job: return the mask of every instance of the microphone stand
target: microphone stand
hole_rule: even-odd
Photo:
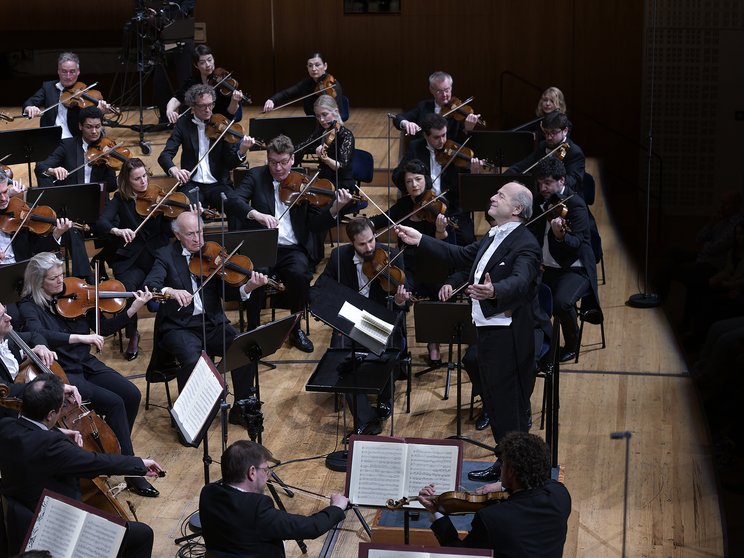
[[[228,411],[231,406],[227,403],[228,387],[227,373],[228,369],[227,351],[226,334],[227,320],[224,320],[222,328],[222,360],[221,365],[224,384],[222,399],[220,406],[222,432],[222,452],[224,453],[227,447],[228,437]],[[221,230],[221,246],[225,248],[225,234],[226,222],[225,209],[226,193],[220,192],[221,202],[222,223]],[[224,304],[226,297],[225,267],[227,258],[221,258],[221,266],[222,280],[221,284],[222,296],[222,304]]]
[[[627,531],[628,503],[629,473],[630,443],[631,433],[632,432],[627,431],[623,432],[613,432],[610,436],[612,440],[625,439],[625,464],[624,487],[623,521],[623,540],[621,557],[626,558]]]

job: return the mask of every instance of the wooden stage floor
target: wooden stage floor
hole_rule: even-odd
[[[587,325],[579,363],[565,365],[561,371],[561,395],[559,460],[574,504],[564,556],[619,557],[622,547],[625,442],[609,439],[612,431],[632,432],[629,478],[628,556],[667,557],[723,556],[724,543],[721,518],[710,453],[711,449],[694,389],[665,317],[660,309],[637,310],[624,305],[629,295],[638,291],[639,275],[614,229],[604,202],[597,162],[588,160],[588,170],[598,178],[598,198],[593,208],[603,239],[608,284],[598,287],[606,320],[607,348],[600,349],[599,327]],[[261,369],[265,445],[284,463],[277,471],[286,482],[323,494],[344,489],[344,475],[326,470],[322,456],[340,447],[341,426],[330,395],[304,391],[305,384],[328,344],[329,328],[313,320],[310,334],[317,350],[308,355],[286,346],[270,358],[276,370]],[[107,340],[103,358],[142,388],[143,404],[132,435],[137,455],[155,457],[169,473],[154,483],[162,495],[155,500],[126,495],[136,504],[139,517],[155,529],[155,557],[173,556],[177,549],[172,541],[180,535],[186,518],[197,509],[199,492],[204,481],[202,450],[180,447],[163,408],[144,410],[144,372],[151,353],[153,317],[148,315],[139,321],[143,336],[139,359],[127,363],[113,340]],[[405,413],[404,383],[399,382],[395,405],[395,432],[403,436],[444,437],[455,432],[455,397],[443,401],[444,372],[414,378],[410,415]],[[357,147],[372,152],[378,169],[387,169],[387,112],[398,112],[394,109],[354,109],[348,126],[356,133]],[[331,556],[354,557],[359,542],[368,540],[353,513],[348,513]],[[320,509],[324,504],[299,496],[284,500],[289,511],[306,514]],[[157,176],[162,173],[155,160],[167,138],[166,131],[148,135],[154,154],[145,158]],[[126,142],[137,155],[137,135],[128,129],[109,130],[110,137]],[[218,423],[210,429],[209,446],[213,459],[219,459],[220,435]],[[532,403],[534,425],[538,425],[543,383],[538,380]],[[425,345],[412,343],[415,371],[424,368]],[[487,443],[491,434],[476,431],[471,421],[464,420],[464,434]],[[466,443],[466,459],[489,460],[487,452]],[[371,188],[377,202],[385,203],[386,191],[384,181]],[[230,425],[229,442],[248,437],[244,429]],[[152,401],[164,405],[165,395],[162,385],[154,385]],[[324,538],[308,542],[310,557],[320,554]],[[0,131],[33,125],[24,120],[0,125]],[[301,555],[294,541],[286,543],[288,557]],[[210,480],[220,478],[219,467],[216,463],[209,468]],[[398,142],[396,134],[391,141],[393,160],[397,160]],[[252,153],[251,164],[262,164],[264,154]],[[469,401],[470,383],[463,384],[463,401]],[[127,113],[128,125],[137,121],[136,113]],[[13,170],[22,178],[26,171],[18,165]],[[0,109],[18,115],[18,106]],[[147,122],[155,122],[151,111],[147,112]],[[230,311],[229,316],[237,322],[237,312]],[[250,108],[247,116],[253,116],[258,109]],[[375,510],[363,510],[370,519]],[[295,108],[282,115],[299,114]]]

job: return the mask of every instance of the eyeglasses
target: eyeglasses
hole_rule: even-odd
[[[212,108],[215,106],[215,102],[210,102],[212,103],[208,103],[202,104],[198,103],[194,104],[194,108],[204,109],[208,108]]]
[[[268,165],[276,167],[283,167],[291,164],[292,157],[290,157],[283,161],[268,159]]]
[[[59,72],[57,73],[64,75],[73,75],[79,73],[79,69],[69,70],[65,70],[61,69],[57,71]]]
[[[257,470],[263,471],[266,474],[268,475],[270,471],[270,467],[268,466],[264,467],[256,467],[256,471]]]

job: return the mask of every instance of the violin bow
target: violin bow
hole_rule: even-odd
[[[470,103],[474,100],[474,96],[472,96],[467,99],[459,104],[460,105],[455,106],[452,108],[447,112],[441,115],[441,116],[446,118],[448,116],[459,109],[459,108],[469,104]]]
[[[95,319],[95,334],[100,336],[100,317],[99,298],[100,294],[99,287],[99,261],[100,260],[96,259],[94,269],[95,297],[94,313]],[[98,348],[97,351],[99,353],[102,351]]]
[[[393,258],[388,258],[388,263],[379,270],[377,274],[370,279],[360,288],[358,292],[360,293],[369,285],[388,269],[390,268],[395,260],[402,255],[405,249],[405,245]]]
[[[299,193],[291,203],[279,217],[276,221],[280,221],[295,205],[304,193],[310,188],[314,181],[318,178],[320,171],[318,171],[311,179],[305,187],[301,189]]]
[[[538,215],[534,217],[525,224],[525,226],[528,226],[555,209],[556,206],[561,205],[565,207],[565,202],[575,195],[577,194],[574,192],[562,200],[558,203],[548,208]]]
[[[197,290],[193,293],[192,298],[199,294],[203,289],[216,274],[223,268],[219,265],[207,276]],[[243,245],[244,241],[241,241],[230,254],[228,254],[224,261],[227,262],[232,256],[236,254]],[[185,307],[180,307],[179,312],[180,310]]]
[[[330,85],[317,91],[314,91],[310,93],[283,104],[278,107],[276,107],[271,111],[276,111],[289,105],[314,95],[317,95],[325,91],[334,87],[334,85]]]
[[[124,142],[120,142],[109,148],[102,150],[99,154],[82,164],[67,172],[69,176],[74,173],[88,165],[90,165],[99,159],[107,155],[113,151],[117,148],[122,146]],[[54,183],[58,182],[58,178],[52,181]]]
[[[98,82],[94,82],[93,84],[71,95],[70,98],[71,99],[79,96],[98,85]],[[46,108],[40,112],[39,117],[45,113],[53,108],[57,107],[58,105],[62,104],[62,101],[58,101],[58,102],[51,106]],[[28,115],[26,115],[29,119]]]
[[[413,211],[406,215],[397,222],[391,222],[393,227],[397,226],[404,221],[415,214],[424,209],[447,194],[449,190],[445,190],[441,192],[441,193],[422,205],[421,207]],[[387,226],[374,236],[377,238],[386,232],[391,226]]]
[[[330,128],[322,134],[317,138],[306,143],[302,145],[293,151],[292,156],[303,150],[309,147],[315,143],[317,143],[336,130],[335,126]]]
[[[12,153],[9,153],[7,154],[1,158],[0,159],[0,163],[12,155]]]
[[[147,215],[136,229],[134,232],[134,237],[137,234],[154,213],[166,200],[175,190],[176,188],[184,183],[179,180],[174,185]],[[231,126],[236,122],[234,117],[231,122],[227,126],[204,154],[197,162],[193,169],[189,172],[189,176],[191,176],[201,163],[211,152],[214,148],[229,130]]]
[[[34,209],[38,204],[40,200],[44,193],[45,192],[41,191],[38,197],[32,205],[27,213],[23,219],[22,219],[20,224],[15,232],[12,236],[10,240],[9,245],[11,245],[22,228],[31,216]]]
[[[232,75],[232,72],[230,72],[222,78],[218,83],[213,86],[211,86],[216,93],[218,87]],[[188,106],[183,112],[178,115],[178,119],[192,111],[192,107]],[[234,118],[233,121],[234,123]]]
[[[557,151],[563,148],[569,149],[570,145],[568,142],[564,141],[556,147],[546,154],[533,164],[520,174],[525,174],[527,173],[541,162],[552,155]]]

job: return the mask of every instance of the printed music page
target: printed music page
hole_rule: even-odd
[[[351,469],[351,476],[349,492],[349,498],[353,504],[376,506],[385,506],[388,498],[399,498],[403,490],[406,471],[406,459],[407,449],[406,444],[398,442],[377,442],[355,441]]]
[[[408,475],[404,495],[416,495],[425,486],[434,483],[437,495],[447,491],[457,490],[459,483],[457,475],[458,466],[459,450],[458,446],[440,445],[410,444],[408,454]],[[410,507],[423,507],[418,501],[410,503]]]
[[[456,558],[479,557],[493,557],[493,551],[486,549],[441,547],[435,546],[413,545],[378,543],[372,543],[360,542],[358,549],[358,558],[395,558],[399,557],[412,558]]]
[[[215,404],[221,397],[223,389],[221,376],[203,353],[191,374],[183,390],[174,404],[171,413],[186,440],[190,443],[194,441],[212,412]]]

